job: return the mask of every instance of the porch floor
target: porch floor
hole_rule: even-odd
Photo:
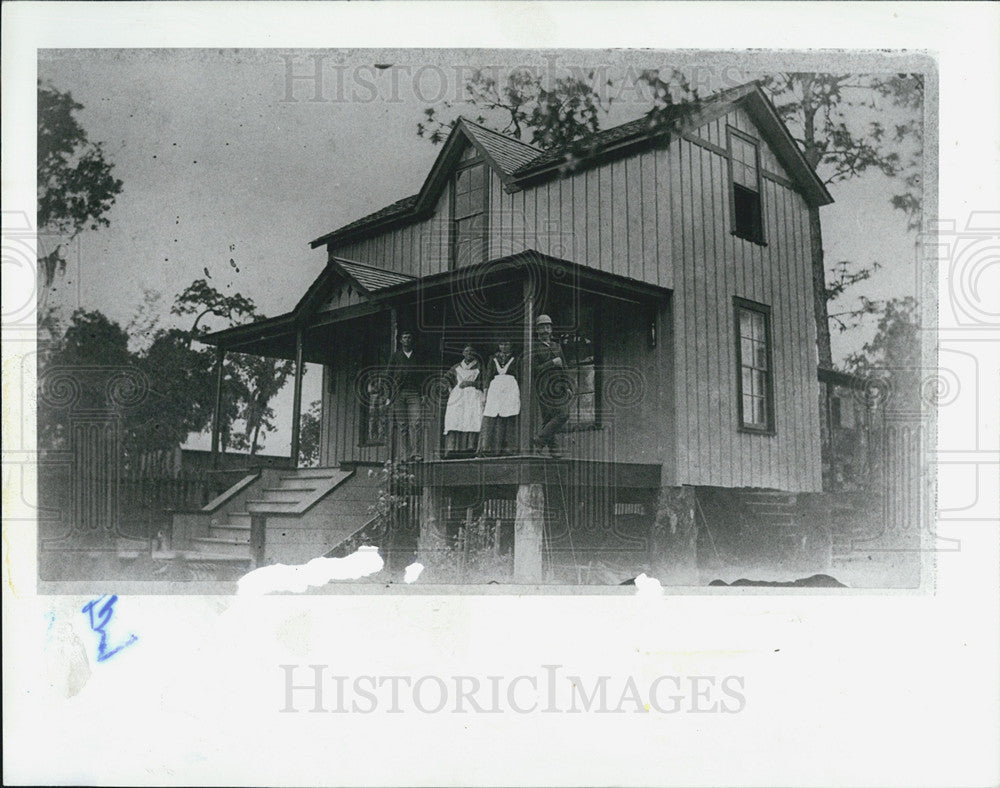
[[[571,487],[579,486],[612,488],[659,489],[661,481],[661,466],[657,464],[612,462],[566,458],[556,458],[527,454],[495,457],[442,459],[421,462],[411,466],[417,485],[427,487],[520,485],[529,484],[560,484]]]

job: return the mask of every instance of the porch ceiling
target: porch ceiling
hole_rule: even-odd
[[[533,250],[524,251],[492,260],[484,264],[451,270],[383,289],[372,295],[372,302],[398,302],[416,294],[428,298],[438,298],[456,294],[478,286],[486,286],[505,279],[522,281],[527,277],[533,277],[538,284],[549,284],[560,287],[579,287],[604,295],[642,301],[660,299],[669,294],[670,289],[596,269]]]
[[[661,300],[669,294],[670,289],[595,269],[533,250],[527,250],[477,265],[448,271],[417,279],[385,272],[385,276],[376,276],[371,267],[337,259],[329,266],[292,311],[278,316],[212,333],[198,338],[200,342],[230,351],[294,360],[297,330],[305,333],[304,357],[310,361],[309,338],[315,339],[318,333],[333,331],[332,325],[391,307],[451,297],[458,298],[476,288],[486,288],[505,281],[534,281],[536,291],[545,287],[578,289],[593,292],[605,297],[637,302]],[[364,303],[331,310],[317,311],[323,277],[345,275],[352,279],[364,277]]]

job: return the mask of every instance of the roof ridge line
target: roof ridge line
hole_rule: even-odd
[[[463,122],[503,138],[508,141],[516,143],[533,151],[540,153],[544,152],[545,150],[503,132],[498,131],[478,122],[471,120],[460,114],[457,119]]]

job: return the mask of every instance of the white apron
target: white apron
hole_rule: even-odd
[[[520,411],[520,394],[518,382],[514,376],[507,373],[514,360],[513,355],[502,368],[496,358],[492,359],[498,373],[490,383],[483,415],[489,417],[510,417],[518,415]]]
[[[479,389],[472,386],[464,387],[457,385],[450,392],[446,408],[444,426],[444,433],[453,432],[480,432],[483,412],[483,392]],[[481,371],[477,368],[466,368],[463,361],[454,368],[458,385],[464,381],[475,381]]]

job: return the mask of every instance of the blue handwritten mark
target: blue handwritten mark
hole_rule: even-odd
[[[118,599],[117,595],[111,595],[95,614],[96,607],[106,595],[101,596],[89,602],[80,611],[88,614],[91,628],[96,633],[100,635],[97,658],[99,663],[105,661],[138,640],[136,634],[131,634],[126,642],[112,649],[108,650],[108,636],[105,630],[113,614],[113,607]]]

